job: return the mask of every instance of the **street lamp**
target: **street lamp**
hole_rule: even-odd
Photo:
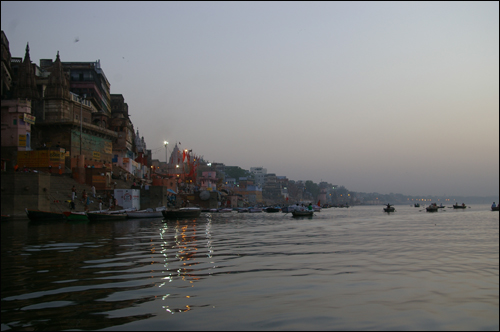
[[[80,98],[81,107],[80,120],[80,155],[82,155],[82,121],[83,123],[82,110],[83,100],[85,100],[86,96],[86,94],[84,94],[82,99],[81,95]]]

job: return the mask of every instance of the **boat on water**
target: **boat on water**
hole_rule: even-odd
[[[416,208],[420,207],[420,204],[419,203],[415,203],[414,206],[414,207],[418,207]]]
[[[395,208],[393,207],[386,208],[388,207],[384,208],[383,207],[384,212],[395,212]]]
[[[499,206],[498,205],[495,207],[491,207],[491,210],[494,211],[499,211]]]
[[[88,212],[87,215],[89,220],[93,222],[102,221],[109,221],[124,220],[128,217],[126,213],[112,213],[105,211],[107,212]]]
[[[129,218],[133,219],[140,218],[160,218],[164,215],[161,213],[167,209],[163,206],[164,207],[160,207],[153,209],[154,208],[149,208],[144,210],[134,211],[127,211],[126,213],[128,217]]]
[[[259,213],[263,212],[263,209],[258,207],[252,207],[248,209],[248,212],[251,213]]]
[[[66,216],[66,220],[71,221],[89,221],[88,217],[86,212],[79,212],[67,211],[62,213]]]
[[[241,208],[237,209],[237,212],[240,213],[248,213],[249,211],[249,209],[247,208]]]
[[[289,213],[295,210],[295,206],[294,205],[290,205],[290,206],[280,208],[282,209],[280,210],[284,213]]]
[[[429,212],[437,212],[439,207],[435,204],[437,203],[432,203],[432,204],[427,207],[426,206],[426,211]]]
[[[463,202],[462,205],[454,204],[453,207],[455,209],[465,209],[466,207],[466,206]]]
[[[233,211],[233,209],[231,208],[220,208],[222,209],[218,209],[217,212],[222,213],[229,213]]]
[[[292,213],[293,217],[312,217],[314,213],[314,210],[293,210]]]
[[[187,207],[183,208],[170,210],[164,210],[163,209],[162,214],[165,219],[178,219],[195,218],[199,217],[201,213],[201,209],[196,207]]]
[[[25,211],[30,221],[62,221],[66,220],[66,216],[62,213],[45,211],[31,209],[25,208]]]
[[[273,213],[280,212],[281,210],[281,208],[279,207],[267,207],[266,209],[265,207],[265,212],[269,213]]]

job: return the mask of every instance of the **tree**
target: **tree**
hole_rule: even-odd
[[[310,192],[312,195],[313,199],[316,199],[318,196],[320,192],[320,190],[319,185],[313,182],[314,181],[307,180],[305,184],[306,191]]]

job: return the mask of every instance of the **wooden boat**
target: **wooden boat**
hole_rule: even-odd
[[[293,210],[292,213],[293,217],[308,217],[313,216],[314,212],[314,210]]]
[[[124,220],[128,217],[126,213],[120,213],[100,212],[88,212],[87,215],[89,220],[93,222],[102,221],[109,221]]]
[[[499,211],[499,206],[498,205],[495,207],[491,207],[491,210],[494,211]]]
[[[432,203],[432,204],[427,207],[426,206],[426,211],[429,212],[437,212],[438,210],[438,205],[437,207],[436,203]]]
[[[63,212],[63,213],[68,221],[89,221],[88,217],[86,212],[79,212],[65,211],[67,212]]]
[[[388,207],[383,208],[384,212],[395,212],[395,208],[393,207]]]
[[[453,207],[455,209],[464,209],[466,208],[465,204],[460,205],[456,204],[454,204]]]
[[[295,206],[293,205],[289,205],[291,206],[284,207],[280,210],[284,213],[289,213],[295,210]]]
[[[262,208],[254,207],[251,208],[250,207],[248,212],[251,213],[261,213],[263,211]]]
[[[30,221],[64,221],[67,217],[62,213],[44,211],[29,209],[25,208],[25,211]]]
[[[419,203],[415,203],[414,206],[415,207],[420,207],[420,204]]]
[[[277,207],[267,207],[266,209],[265,207],[265,212],[269,213],[273,213],[280,212],[281,208]]]
[[[192,207],[185,207],[187,208],[183,208],[171,210],[164,210],[163,209],[162,214],[165,219],[180,219],[191,218],[195,218],[199,217],[201,213],[201,209],[200,208]]]
[[[222,209],[218,209],[217,212],[222,213],[230,213],[234,210],[231,208],[220,208]]]
[[[164,206],[159,208],[153,209],[154,208],[149,208],[144,210],[136,211],[127,211],[126,213],[129,219],[130,218],[159,218],[163,217],[162,212],[166,210]]]
[[[239,213],[248,213],[249,211],[249,209],[247,208],[240,208],[236,211]]]

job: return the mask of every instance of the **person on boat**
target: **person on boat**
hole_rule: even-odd
[[[495,208],[496,206],[495,202],[494,201],[491,207],[491,208]]]
[[[387,209],[390,209],[391,205],[388,203],[387,205]]]
[[[308,207],[306,208],[310,211],[312,211],[313,210],[312,203],[309,203]]]
[[[462,203],[462,207],[465,207],[465,205],[466,204]]]

